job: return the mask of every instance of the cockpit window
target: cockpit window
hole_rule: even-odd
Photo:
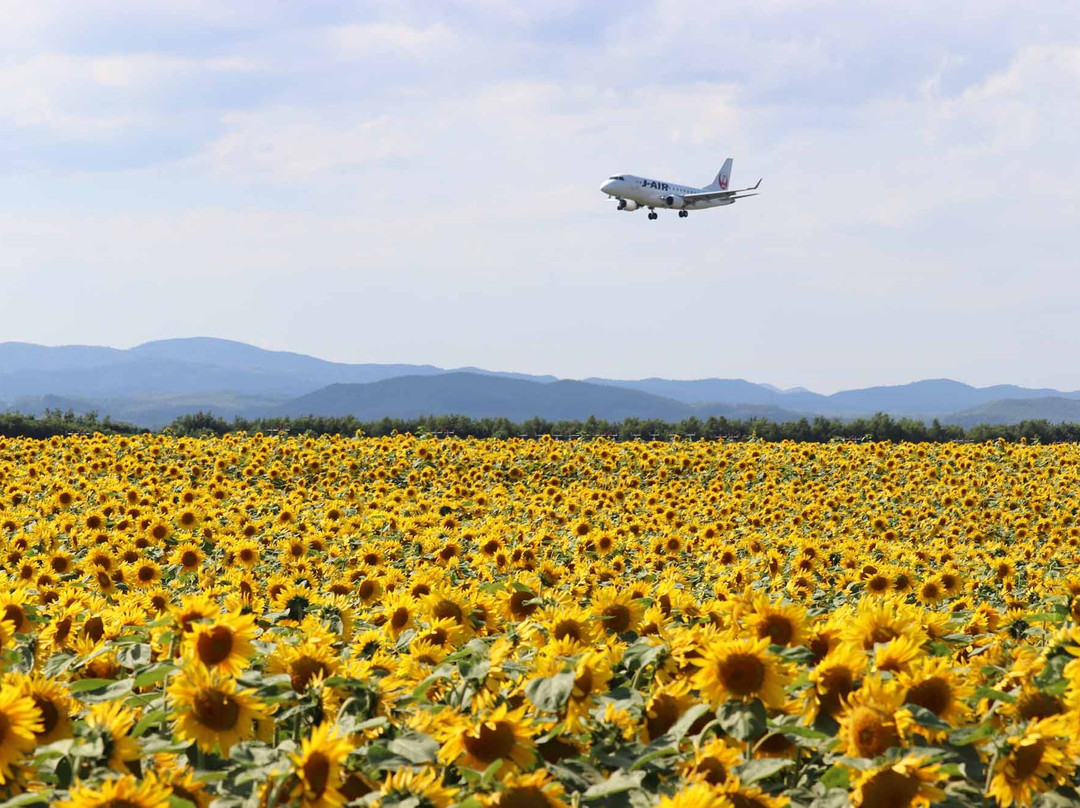
[[[620,181],[625,180],[625,177],[621,175],[616,175],[618,176],[613,176],[609,177],[609,180],[616,180]]]

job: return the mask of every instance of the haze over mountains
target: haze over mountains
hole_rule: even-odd
[[[1080,393],[1002,385],[978,388],[948,379],[926,380],[904,385],[872,387],[823,395],[800,388],[784,391],[773,386],[734,379],[671,380],[655,378],[637,380],[587,379],[580,381],[475,368],[442,369],[431,365],[335,363],[296,353],[269,351],[239,342],[209,338],[154,341],[128,349],[82,346],[49,347],[25,343],[0,343],[0,408],[39,414],[45,407],[89,411],[155,428],[183,414],[203,410],[222,416],[337,415],[353,414],[362,420],[442,414],[508,418],[518,422],[537,415],[548,420],[598,418],[615,421],[635,417],[677,421],[689,417],[765,418],[782,421],[818,415],[851,418],[882,412],[895,416],[962,424],[1017,422],[1021,420],[1080,421]]]

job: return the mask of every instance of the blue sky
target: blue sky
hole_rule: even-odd
[[[93,1],[21,4],[6,10],[0,41],[0,340],[128,346],[171,336],[221,336],[338,360],[468,365],[579,377],[735,377],[823,391],[944,376],[971,382],[1080,388],[1079,275],[1074,236],[1080,217],[1080,5],[1062,2],[645,2],[423,2],[309,3]],[[627,172],[704,185],[730,154],[737,186],[764,178],[762,195],[734,207],[648,222],[641,213],[616,213],[597,188],[608,174]]]

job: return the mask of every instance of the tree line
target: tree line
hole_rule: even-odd
[[[630,418],[615,422],[598,419],[550,421],[539,417],[516,423],[504,418],[473,418],[451,415],[407,419],[387,418],[367,423],[351,416],[317,416],[250,419],[239,417],[230,420],[202,411],[177,418],[161,430],[148,430],[90,412],[78,414],[72,411],[48,410],[39,416],[16,413],[0,413],[0,436],[43,438],[72,434],[133,434],[155,432],[180,436],[205,437],[240,432],[279,435],[363,435],[376,437],[407,433],[440,437],[515,438],[531,439],[549,435],[557,439],[611,438],[617,440],[670,440],[677,436],[685,440],[745,440],[823,442],[839,441],[980,442],[997,439],[1045,443],[1080,442],[1080,424],[1051,423],[1043,419],[1013,424],[984,424],[970,427],[904,418],[897,419],[883,413],[849,420],[823,417],[805,418],[781,423],[764,419],[689,418],[676,423],[652,419]]]

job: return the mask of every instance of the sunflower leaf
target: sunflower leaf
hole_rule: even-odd
[[[66,653],[60,653],[50,656],[45,665],[43,671],[46,677],[54,678],[58,677],[69,669],[76,659],[74,655]]]
[[[735,770],[739,776],[740,782],[750,784],[770,777],[793,764],[793,760],[782,758],[764,758],[751,760],[739,766]]]
[[[701,717],[710,711],[709,706],[704,704],[697,704],[690,707],[669,729],[662,738],[667,742],[676,743],[680,740],[689,732],[691,728]]]
[[[910,712],[912,716],[919,725],[928,729],[950,731],[952,727],[929,709],[911,703],[904,705],[904,709]]]
[[[640,771],[631,772],[619,769],[604,781],[591,786],[582,794],[582,798],[587,801],[596,800],[615,794],[640,788],[647,773]]]
[[[98,678],[89,678],[75,681],[69,687],[69,691],[72,695],[105,688],[110,685],[115,683],[115,680]]]
[[[179,669],[174,665],[168,662],[162,662],[151,666],[134,677],[134,686],[136,688],[149,686],[155,684]]]
[[[409,732],[402,735],[390,742],[387,747],[388,751],[414,764],[430,764],[436,761],[439,745],[435,740],[424,734],[416,732]]]
[[[52,801],[52,790],[47,790],[28,793],[24,793],[0,803],[0,808],[21,808],[25,806],[40,805],[49,805]]]
[[[717,711],[717,718],[722,729],[730,736],[738,740],[747,741],[759,737],[767,730],[767,715],[763,704],[758,698],[750,702],[744,702],[736,700],[725,702]]]
[[[540,711],[552,713],[559,713],[567,703],[573,690],[575,675],[572,670],[562,672],[549,677],[541,677],[533,680],[527,685],[525,690],[526,696]]]

